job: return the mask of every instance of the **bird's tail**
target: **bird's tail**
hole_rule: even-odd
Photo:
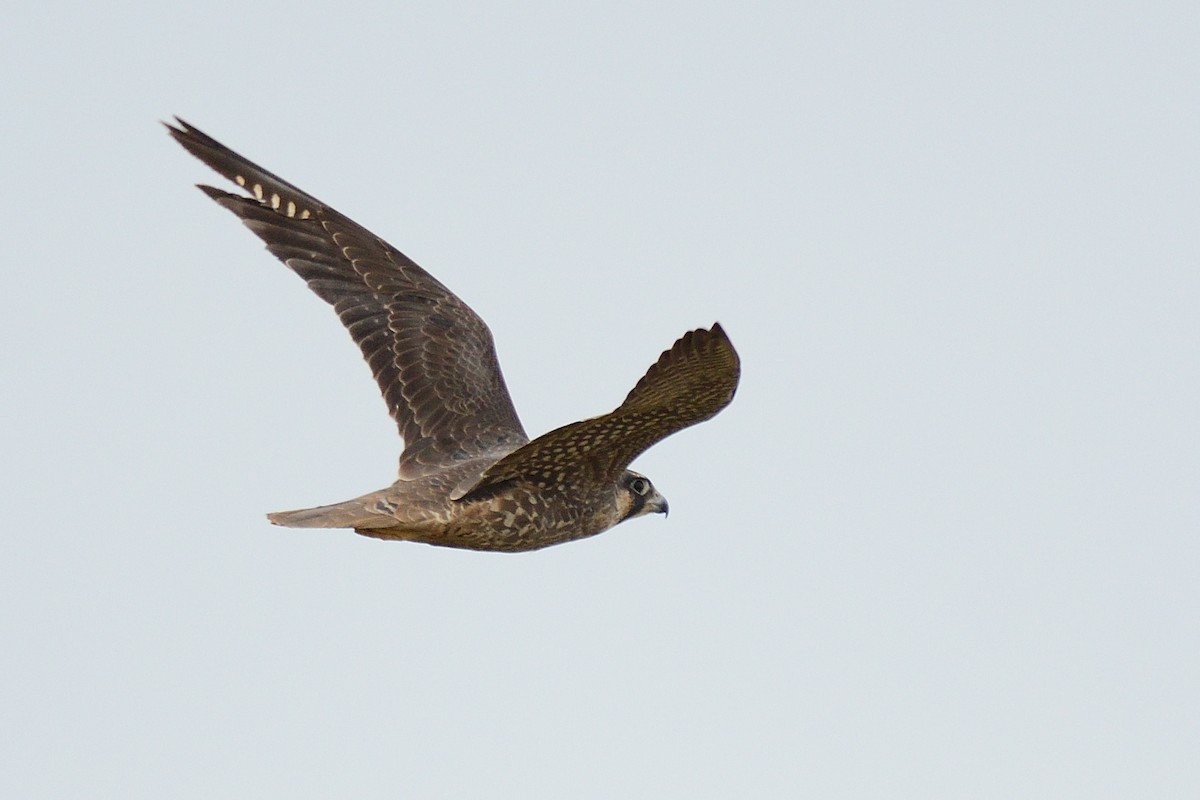
[[[369,495],[335,504],[304,509],[271,513],[266,516],[273,524],[294,528],[384,528],[396,525],[397,521],[380,502],[380,493],[374,493]]]

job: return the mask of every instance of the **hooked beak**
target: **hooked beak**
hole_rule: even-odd
[[[665,516],[669,516],[669,505],[667,499],[655,490],[654,495],[646,500],[646,507],[649,512],[657,513],[661,513]]]

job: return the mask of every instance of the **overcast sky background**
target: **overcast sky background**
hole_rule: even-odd
[[[1200,796],[1200,91],[1200,15],[1194,3],[519,3],[203,3],[23,4],[0,29],[0,210],[5,224],[0,487],[0,795],[13,798],[520,797],[1122,798]],[[480,554],[269,526],[263,513],[341,500],[390,482],[400,445],[367,369],[333,314],[231,217],[190,186],[221,179],[172,142],[157,123],[175,113],[369,226],[454,288],[491,325],[514,400],[531,434],[609,410],[684,330],[722,321],[744,361],[738,399],[716,419],[664,442],[636,462],[671,501],[671,518],[640,519],[595,538],[525,555]]]

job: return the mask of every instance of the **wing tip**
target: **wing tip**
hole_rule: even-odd
[[[675,348],[703,348],[715,346],[735,352],[731,340],[722,325],[718,322],[714,322],[710,328],[698,328],[687,332],[676,342],[675,346],[663,354],[665,358]]]
[[[177,115],[173,115],[173,122],[159,120],[170,136],[190,151],[193,146],[215,142],[211,138]]]
[[[709,329],[698,329],[689,335],[694,335],[691,344],[697,351],[703,350],[731,364],[735,383],[740,375],[740,357],[720,322],[714,322]]]
[[[188,152],[219,174],[242,189],[250,199],[289,218],[310,219],[328,210],[323,203],[292,184],[236,152],[176,115],[174,123],[162,122],[170,136]],[[200,186],[202,190],[218,201],[225,196],[240,198],[244,195],[228,193],[219,196],[211,187]]]

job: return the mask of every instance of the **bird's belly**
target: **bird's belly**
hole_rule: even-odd
[[[598,534],[619,522],[616,505],[581,503],[579,498],[550,496],[541,493],[514,491],[462,503],[447,501],[447,505],[436,508],[397,508],[393,516],[397,524],[391,527],[374,529],[359,529],[359,533],[377,538],[413,541],[451,548],[513,552],[529,551]]]
[[[521,502],[509,496],[472,503],[446,527],[444,540],[431,543],[454,547],[512,552],[533,550],[597,534],[615,524],[616,518],[609,520],[610,514],[597,514],[594,509],[575,503],[558,503],[543,497]]]

